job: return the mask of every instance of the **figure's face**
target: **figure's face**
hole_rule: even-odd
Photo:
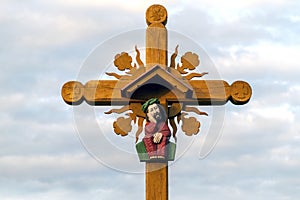
[[[157,121],[161,120],[161,115],[160,110],[157,104],[153,104],[148,106],[148,111],[147,115],[149,119],[152,118],[156,120]]]

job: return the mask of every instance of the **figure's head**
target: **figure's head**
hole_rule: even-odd
[[[155,119],[156,123],[157,122],[165,120],[165,114],[164,110],[160,104],[159,100],[156,98],[151,98],[153,99],[149,99],[146,103],[143,104],[142,109],[145,112],[146,116],[146,120],[148,121],[152,121],[149,119]]]
[[[151,118],[157,120],[155,121],[160,121],[162,116],[161,115],[160,109],[158,105],[159,104],[154,103],[154,104],[149,105],[147,109],[146,116],[147,114],[147,118],[148,120],[151,119]]]

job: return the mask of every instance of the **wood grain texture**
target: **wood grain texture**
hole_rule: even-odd
[[[167,162],[159,163],[155,163],[147,162],[146,165],[146,200],[167,200],[168,198],[168,166]]]
[[[187,99],[184,103],[192,105],[221,105],[226,104],[230,97],[230,86],[226,81],[220,80],[190,80],[189,82],[192,87],[193,87],[194,91],[192,100]]]
[[[121,90],[128,82],[120,80],[93,80],[88,82],[83,87],[81,83],[77,82],[76,85],[78,85],[77,89],[74,89],[74,82],[72,81],[65,84],[62,89],[62,96],[66,103],[72,105],[80,103],[81,94],[86,102],[91,105],[126,105],[130,102],[135,103],[142,103],[149,98],[154,95],[167,100],[169,104],[174,103],[182,103],[186,105],[223,105],[230,99],[232,103],[240,105],[248,102],[251,97],[252,91],[248,83],[240,81],[230,86],[226,81],[220,80],[191,80],[188,82],[193,90],[192,98],[187,98],[183,95],[175,87],[172,91],[168,88],[160,91],[157,90],[159,86],[152,85],[142,88],[138,95],[128,98],[122,97]]]
[[[167,69],[168,58],[167,49],[167,31],[164,25],[160,23],[154,23],[156,24],[152,24],[147,28],[146,33],[146,70],[148,70],[157,65],[157,64],[161,65],[164,69]]]
[[[82,103],[84,95],[84,87],[80,82],[74,81],[70,81],[66,83],[62,86],[61,93],[63,99],[67,104],[74,105],[78,105]]]
[[[237,105],[241,105],[247,103],[250,99],[252,95],[252,91],[251,87],[247,82],[241,81],[235,81],[231,86],[231,102]]]
[[[167,10],[163,6],[156,4],[154,4],[147,9],[146,14],[146,21],[148,25],[147,29],[146,30],[146,70],[148,70],[155,66],[159,64],[160,65],[165,69],[167,69],[168,58],[167,49],[168,51],[167,34],[167,30],[165,26],[167,22]]]

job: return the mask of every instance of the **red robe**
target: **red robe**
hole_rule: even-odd
[[[170,130],[168,126],[165,122],[160,122],[157,124],[153,122],[147,122],[145,126],[145,136],[143,139],[149,157],[156,156],[161,156],[165,157],[166,153],[166,145],[168,144],[171,134]],[[159,132],[163,135],[160,142],[158,143],[154,143],[153,140],[153,135],[158,132]]]

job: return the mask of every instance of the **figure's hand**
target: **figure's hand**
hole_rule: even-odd
[[[151,122],[156,123],[157,122],[155,118],[151,115],[149,117],[148,115],[148,120]]]
[[[154,134],[153,142],[155,143],[159,143],[161,140],[163,135],[161,134],[163,133],[158,133],[160,132]]]

